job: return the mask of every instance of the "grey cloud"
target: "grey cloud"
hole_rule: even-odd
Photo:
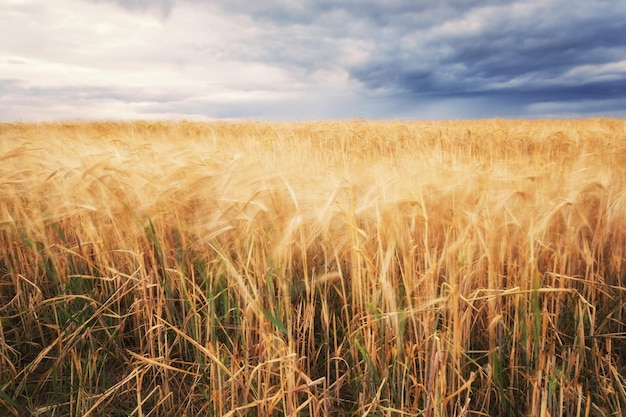
[[[156,12],[166,18],[170,13],[175,4],[176,0],[86,0],[93,3],[106,3],[115,4],[124,9],[131,11],[149,11]]]
[[[351,76],[363,84],[365,88],[395,91],[399,95],[412,95],[417,100],[432,97],[485,97],[498,101],[517,100],[524,105],[547,101],[555,103],[573,100],[606,100],[626,96],[626,72],[615,72],[610,80],[579,79],[574,81],[566,79],[571,70],[587,64],[598,65],[626,60],[626,40],[623,23],[626,19],[626,7],[613,2],[593,3],[593,9],[586,9],[584,1],[567,3],[556,3],[556,7],[543,9],[544,15],[515,16],[506,9],[494,13],[494,20],[483,20],[479,31],[453,31],[429,38],[429,30],[418,30],[411,36],[418,38],[422,35],[425,40],[412,47],[399,43],[380,42],[372,59],[350,69]],[[412,32],[408,26],[398,30],[405,35]]]
[[[533,104],[525,109],[527,115],[538,117],[573,117],[588,116],[611,117],[626,117],[626,98],[621,97],[617,99],[611,99],[599,101],[597,100],[579,100],[565,103],[561,102],[545,102]]]
[[[511,0],[449,0],[438,2],[432,2],[408,0],[388,0],[384,2],[377,0],[302,0],[298,1],[268,0],[262,2],[247,0],[194,0],[200,2],[215,4],[228,11],[250,15],[258,19],[267,20],[280,24],[309,24],[314,22],[321,23],[330,14],[342,12],[351,19],[366,19],[377,25],[396,24],[398,20],[403,20],[409,16],[415,23],[422,18],[427,19],[432,23],[434,19],[441,19],[481,6],[501,4],[507,3]]]
[[[624,55],[626,44],[623,35],[623,16],[617,19],[595,19],[554,21],[547,25],[538,25],[530,20],[518,22],[514,26],[509,22],[503,22],[488,28],[483,32],[473,36],[460,36],[449,39],[440,39],[432,45],[433,48],[451,46],[453,52],[442,58],[440,64],[464,63],[468,69],[489,77],[501,75],[507,77],[512,77],[522,74],[535,71],[559,72],[578,64],[591,62],[595,63],[610,62],[617,56]]]
[[[13,91],[19,87],[20,81],[16,79],[0,79],[0,99]]]
[[[0,101],[8,100],[15,104],[29,105],[29,103],[43,103],[51,107],[60,105],[78,109],[86,103],[104,102],[103,101],[124,103],[129,105],[145,103],[160,104],[179,101],[186,96],[156,91],[152,89],[135,88],[97,87],[90,85],[75,85],[70,87],[66,86],[61,87],[27,86],[17,80],[5,79],[0,79]],[[47,109],[41,109],[44,113]],[[29,115],[19,115],[24,117]]]
[[[426,96],[446,97],[504,93],[515,94],[530,100],[533,95],[540,99],[549,94],[563,94],[563,99],[571,99],[579,94],[583,97],[600,97],[619,93],[619,82],[560,87],[555,85],[540,89],[533,87],[532,82],[546,83],[562,76],[577,65],[607,63],[626,58],[626,43],[623,38],[623,23],[626,19],[626,9],[612,1],[598,2],[589,7],[585,2],[553,2],[553,7],[538,7],[538,14],[518,16],[510,11],[514,2],[507,0],[482,1],[470,0],[451,0],[436,4],[403,0],[394,0],[383,3],[374,0],[337,2],[332,0],[289,2],[274,0],[261,3],[244,0],[211,2],[231,12],[246,14],[275,27],[275,31],[260,36],[249,58],[277,62],[303,69],[323,67],[343,51],[337,46],[347,39],[366,41],[372,46],[369,58],[360,64],[346,68],[352,78],[360,82],[368,91],[380,89]],[[477,10],[486,10],[493,14],[493,19],[482,22],[484,26],[477,32],[453,32],[430,37],[430,32],[440,24],[462,18]],[[517,88],[495,86],[520,77],[528,79]]]
[[[626,84],[624,79],[616,79],[618,80],[588,82],[572,85],[553,85],[542,87],[527,86],[513,89],[504,89],[493,94],[506,95],[515,97],[532,102],[564,102],[578,100],[584,101],[595,100],[611,100],[623,98],[626,94]]]
[[[158,84],[152,89],[67,86],[71,81],[58,82],[59,87],[36,87],[37,80],[0,80],[0,100],[6,108],[13,97],[35,97],[69,104],[109,101],[133,105],[133,110],[151,114],[205,114],[212,117],[307,118],[324,117],[381,117],[432,118],[536,115],[543,111],[553,114],[580,114],[604,112],[615,115],[626,103],[626,38],[623,27],[626,20],[626,3],[618,0],[485,0],[443,0],[436,2],[408,0],[265,0],[83,0],[90,3],[113,4],[125,12],[155,14],[176,22],[179,30],[172,32],[172,41],[150,64],[198,67],[192,73],[201,73],[203,64],[220,73],[218,66],[259,68],[258,78],[206,89],[208,93],[232,88],[233,94],[219,104],[201,96],[203,87],[190,87],[181,82],[180,86],[186,93],[158,93]],[[241,32],[222,41],[220,30],[197,19],[187,33],[185,25],[196,8],[206,15],[235,22],[224,27],[235,31],[243,24]],[[73,38],[63,35],[56,44],[62,51],[76,51],[77,62],[84,66],[80,38]],[[39,62],[54,61],[49,58],[65,56],[46,46],[45,53],[30,47]],[[112,66],[109,60],[89,66],[95,75]],[[282,92],[265,101],[258,99],[259,91]],[[158,30],[168,34],[174,25],[162,24]],[[149,63],[138,57],[134,71]],[[332,97],[326,96],[336,87],[342,90]],[[323,85],[332,76],[333,86]],[[19,44],[14,50],[27,50]],[[307,94],[318,95],[309,101]]]

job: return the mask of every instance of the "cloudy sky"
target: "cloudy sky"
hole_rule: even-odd
[[[239,119],[294,120],[361,118],[426,119],[617,116],[626,117],[626,4],[624,0],[445,0],[437,1],[399,0],[0,0],[0,121],[78,119]]]

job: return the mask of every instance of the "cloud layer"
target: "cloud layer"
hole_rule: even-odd
[[[408,0],[303,0],[296,2],[280,0],[67,0],[6,0],[0,19],[0,121],[61,119],[250,118],[277,120],[345,118],[409,118],[432,119],[494,117],[578,117],[591,115],[626,116],[626,39],[622,25],[626,18],[626,3],[619,1],[550,0],[508,1],[449,0],[440,2],[416,2]]]

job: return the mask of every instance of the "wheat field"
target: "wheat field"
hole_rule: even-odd
[[[76,122],[0,124],[0,415],[15,416],[456,416],[623,416],[626,412],[626,120],[592,119],[584,120],[493,120],[440,122],[360,121],[282,123],[250,122]]]

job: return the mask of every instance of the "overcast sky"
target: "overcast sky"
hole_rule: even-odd
[[[238,119],[293,120],[364,118],[425,119],[618,116],[626,118],[626,0],[445,0],[439,1],[389,0],[0,0],[0,121],[79,119]]]

